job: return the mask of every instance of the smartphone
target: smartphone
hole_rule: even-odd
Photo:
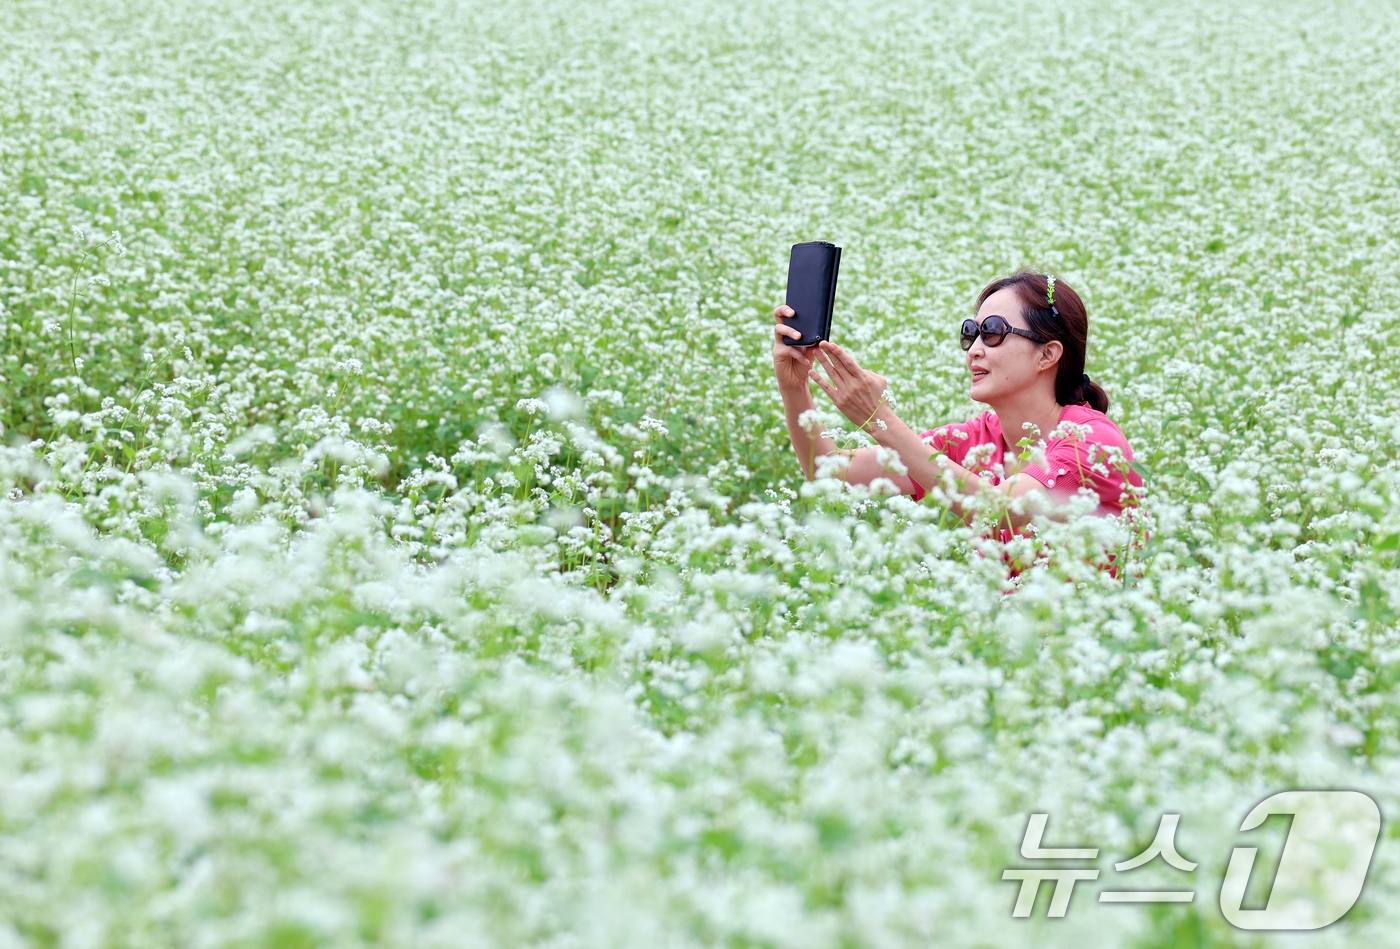
[[[829,339],[840,258],[841,248],[827,241],[811,241],[792,245],[791,249],[786,298],[785,304],[796,312],[796,316],[785,320],[785,324],[798,330],[802,335],[801,340],[783,337],[783,342],[791,346],[808,347]]]

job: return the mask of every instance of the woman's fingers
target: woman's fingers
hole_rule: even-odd
[[[825,363],[829,371],[844,384],[866,384],[877,389],[879,393],[883,393],[886,387],[886,382],[883,377],[876,373],[862,369],[852,356],[836,344],[824,342],[819,345],[827,358]]]
[[[828,341],[822,341],[818,345],[829,374],[841,377],[843,380],[852,375],[850,369],[842,359],[839,347]]]
[[[789,359],[795,362],[801,363],[805,368],[811,368],[812,364],[811,358],[799,348],[778,344],[775,348],[775,359]]]
[[[784,345],[783,341],[783,327],[775,327],[774,359],[791,359],[802,363],[809,367],[812,363],[812,357],[808,348]]]
[[[816,357],[816,361],[820,362],[826,369],[833,382],[838,386],[846,385],[850,380],[849,374],[845,372],[843,367],[827,348],[828,344],[824,342],[817,345],[819,351]]]
[[[860,367],[856,360],[836,344],[826,341],[821,344],[823,349],[831,354],[834,362],[838,363],[845,374],[852,375],[860,371]]]
[[[776,323],[775,334],[782,337],[800,340],[802,336],[801,332],[795,328],[786,325],[783,320],[792,318],[796,316],[795,311],[785,304],[774,309],[773,313]]]
[[[831,398],[835,401],[835,397],[836,389],[821,378],[819,374],[813,369],[808,369],[808,376]]]

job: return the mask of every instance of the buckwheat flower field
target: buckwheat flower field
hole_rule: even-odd
[[[0,947],[627,947],[1400,946],[1400,11],[1388,3],[882,3],[408,2],[6,0],[0,27]],[[845,248],[832,337],[889,380],[902,417],[920,429],[976,415],[955,333],[984,283],[1024,265],[1052,269],[1084,293],[1091,319],[1089,363],[1148,480],[1134,518],[1074,518],[1006,548],[932,504],[802,477],[785,431],[769,353],[791,243],[815,238]],[[1234,847],[1261,847],[1245,907],[1262,908],[1287,824],[1240,830],[1254,804],[1291,788],[1364,791],[1385,816],[1362,894],[1340,923],[1298,934],[1238,928],[1222,915],[1222,882]],[[1056,916],[1047,884],[1027,917],[1005,869],[1063,863],[1097,870]],[[1043,847],[1096,849],[1092,860],[1027,860],[1020,851],[1032,813],[1048,814]],[[1146,851],[1168,813],[1189,872],[1159,859],[1122,873],[1113,866]],[[1100,892],[1191,890],[1190,902],[1110,905]],[[1005,557],[1040,553],[1039,564],[1011,577]]]

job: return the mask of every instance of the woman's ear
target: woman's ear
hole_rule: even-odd
[[[1043,345],[1039,352],[1037,370],[1042,371],[1054,369],[1058,364],[1063,354],[1063,344],[1057,340],[1051,340]]]

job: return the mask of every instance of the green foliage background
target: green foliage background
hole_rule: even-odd
[[[1219,881],[1244,813],[1266,794],[1289,787],[1361,787],[1395,814],[1400,512],[1398,13],[1393,4],[721,3],[77,3],[16,2],[0,7],[0,417],[8,440],[0,467],[0,945],[112,945],[1256,945],[1216,912]],[[1053,563],[1008,580],[999,549],[926,506],[799,482],[766,354],[791,242],[817,237],[845,247],[834,335],[892,383],[903,417],[922,428],[974,414],[952,330],[987,280],[1026,264],[1053,269],[1086,296],[1091,316],[1090,368],[1150,477],[1150,543],[1134,550],[1119,525],[1084,521],[1047,530]],[[1050,812],[1052,833],[1100,845],[1105,868],[1144,849],[1162,812],[1182,812],[1181,850],[1201,862],[1190,907],[1103,907],[1078,894],[1066,920],[1011,920],[1012,886],[1001,881],[1031,811]],[[1360,905],[1308,944],[1393,944],[1400,866],[1388,823]],[[1120,578],[1092,566],[1105,545],[1119,549]]]

